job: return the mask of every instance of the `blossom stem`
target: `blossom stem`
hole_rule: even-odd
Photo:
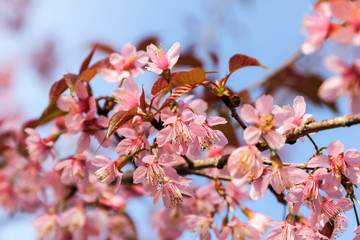
[[[354,201],[353,202],[353,197],[350,197],[351,202],[352,200],[353,206],[353,207],[356,219],[357,223],[357,226],[360,226],[360,222],[357,211]]]
[[[247,127],[238,114],[235,108],[231,108],[230,107],[231,115],[239,124],[242,128],[244,131]]]
[[[315,148],[317,154],[318,152],[319,154],[319,149],[315,142],[314,141],[309,134],[306,134],[307,138],[311,141]]]

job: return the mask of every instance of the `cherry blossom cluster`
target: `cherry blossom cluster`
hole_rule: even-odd
[[[360,45],[360,32],[359,28],[360,18],[360,1],[341,1],[333,0],[331,1],[325,1],[315,5],[314,10],[315,14],[306,16],[304,24],[308,33],[308,36],[301,49],[303,54],[311,54],[320,48],[327,39],[331,40],[342,45],[347,45],[351,44],[357,47]],[[349,105],[352,113],[360,113],[360,96],[359,59],[356,59],[350,64],[336,55],[331,55],[326,58],[325,63],[326,67],[337,75],[329,78],[323,83],[318,92],[319,96],[326,102],[333,102],[343,95],[349,93]]]
[[[175,71],[180,55],[180,43],[176,42],[167,52],[164,46],[147,45],[146,50],[138,50],[131,43],[124,45],[120,53],[114,53],[90,66],[95,48],[84,61],[78,74],[67,74],[53,85],[50,91],[49,104],[39,119],[25,123],[20,130],[7,116],[0,119],[0,206],[12,214],[18,211],[38,214],[33,223],[40,239],[137,239],[137,229],[128,208],[127,201],[145,196],[152,199],[154,206],[162,199],[163,207],[153,213],[153,227],[157,229],[160,239],[177,239],[186,230],[196,233],[203,239],[274,239],[333,239],[348,227],[345,212],[353,209],[356,198],[354,189],[360,182],[360,151],[347,148],[339,141],[329,141],[328,146],[318,147],[310,134],[302,135],[301,142],[310,141],[315,147],[312,156],[303,156],[304,163],[285,162],[280,151],[288,143],[287,134],[316,121],[306,111],[305,98],[296,96],[291,105],[278,106],[271,95],[262,95],[254,101],[244,102],[225,85],[231,74],[241,68],[249,66],[263,66],[255,59],[238,53],[229,60],[229,73],[223,78],[212,81],[209,72],[197,68],[186,71]],[[307,54],[314,52],[328,38],[343,44],[359,45],[357,23],[359,3],[352,1],[319,2],[314,10],[317,15],[305,17],[309,35],[301,50]],[[352,113],[359,112],[360,86],[358,78],[358,59],[351,65],[331,54],[326,61],[328,68],[339,75],[327,79],[319,89],[320,98],[332,102],[348,91]],[[268,192],[273,194],[280,203],[287,205],[287,218],[274,220],[247,207],[247,200],[260,200]],[[223,105],[242,129],[242,145],[230,144],[231,138],[228,132],[234,129],[230,115],[221,115],[211,109],[210,103],[188,92],[200,86],[211,92]],[[104,81],[115,86],[108,96],[98,96],[90,81],[98,73]],[[157,78],[149,91],[140,87],[140,79],[146,71]],[[206,178],[206,185],[197,185],[186,175],[198,175]],[[62,154],[62,141],[73,142],[71,153]],[[360,239],[360,229],[356,228],[354,239]],[[303,213],[304,208],[311,212],[307,217]],[[52,129],[46,134],[45,123]],[[332,21],[333,15],[339,21]],[[211,162],[218,160],[216,166]]]

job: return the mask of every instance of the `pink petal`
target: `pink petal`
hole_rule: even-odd
[[[158,132],[156,139],[157,139],[158,146],[161,147],[166,143],[171,141],[172,137],[172,127],[170,126],[168,126]]]
[[[227,122],[227,120],[225,118],[216,116],[212,116],[214,117],[210,117],[208,121],[209,126],[212,126],[222,124],[226,124]]]
[[[113,70],[107,69],[105,69],[105,68],[100,70],[100,74],[101,74],[104,80],[110,83],[114,83],[119,81],[118,75],[119,76],[118,72]]]
[[[152,164],[154,161],[156,157],[155,155],[148,155],[143,158],[142,159],[143,162],[148,164]]]
[[[88,94],[87,90],[85,86],[82,82],[79,82],[76,88],[76,95],[79,97],[77,98],[84,99],[88,98]]]
[[[331,71],[335,73],[345,73],[349,68],[348,64],[343,60],[338,57],[339,56],[333,55],[328,55],[330,56],[326,57],[325,62],[324,62],[327,68]]]
[[[130,95],[136,96],[138,93],[138,87],[136,83],[133,79],[129,78],[127,79],[125,79],[123,83],[123,87],[126,92],[132,94]]]
[[[62,96],[57,100],[57,104],[56,102],[58,108],[64,111],[70,111],[70,108],[74,106],[75,105],[77,101],[71,96]]]
[[[306,110],[306,105],[305,100],[302,96],[298,96],[294,99],[293,103],[293,107],[295,114],[299,117],[303,116],[304,115]]]
[[[240,110],[240,113],[244,121],[251,123],[256,123],[259,117],[257,112],[254,107],[248,104],[244,104]]]
[[[324,81],[322,85],[320,87],[318,91],[318,94],[324,101],[331,102],[335,100],[341,96],[344,92],[344,81],[342,77],[340,76],[333,76]]]
[[[83,152],[89,149],[90,143],[90,135],[87,133],[81,133],[83,134],[79,137],[78,142],[78,151]]]
[[[258,99],[257,99],[255,103],[256,109],[260,115],[266,115],[264,116],[270,115],[273,105],[273,97],[270,95],[263,95]]]
[[[255,180],[252,184],[249,196],[254,200],[257,200],[263,197],[269,185],[271,179],[271,175],[270,174],[266,174],[262,179],[260,178]]]
[[[327,151],[329,154],[330,155],[335,156],[335,157],[344,152],[345,148],[343,143],[338,140],[337,141],[330,143],[327,149]]]
[[[145,177],[147,170],[147,168],[143,166],[140,166],[134,171],[133,176],[133,182],[136,184],[140,183]]]
[[[120,54],[116,53],[112,53],[109,58],[110,63],[114,66],[115,66],[116,69],[121,69],[122,67],[123,58]]]
[[[342,27],[331,33],[330,38],[335,42],[345,45],[349,44],[352,40],[355,34],[355,31],[352,25],[349,25],[345,27]]]
[[[329,165],[330,163],[330,162],[329,158],[325,155],[319,155],[317,156],[316,156],[310,159],[307,164],[307,167],[311,168],[324,166],[325,165]]]
[[[278,149],[282,148],[285,143],[286,139],[286,137],[285,136],[281,134],[276,131],[271,131],[267,134],[266,139],[269,145],[272,149]]]
[[[124,45],[121,51],[121,55],[127,60],[130,58],[131,58],[135,55],[136,51],[136,49],[132,44],[128,43]]]
[[[245,129],[243,134],[244,136],[244,140],[245,140],[247,144],[257,144],[261,135],[261,130],[255,127],[251,126],[250,126]]]
[[[128,128],[121,128],[117,130],[119,131],[118,132],[123,136],[129,139],[136,139],[137,137],[135,130]]]
[[[176,41],[166,54],[167,57],[169,62],[169,68],[171,69],[175,64],[177,62],[180,55],[180,43]]]
[[[349,101],[350,109],[353,114],[355,114],[360,113],[360,94],[354,98],[350,98]],[[360,89],[358,89],[359,91],[360,93]]]

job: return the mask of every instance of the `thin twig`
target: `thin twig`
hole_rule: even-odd
[[[242,128],[244,131],[247,127],[238,114],[235,108],[231,108],[230,107],[231,115],[239,124]]]

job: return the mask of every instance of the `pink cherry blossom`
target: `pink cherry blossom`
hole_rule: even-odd
[[[169,50],[169,51],[165,53],[164,47],[161,46],[160,48],[156,47],[154,44],[150,44],[147,48],[147,52],[152,62],[148,62],[148,67],[146,67],[146,69],[153,72],[158,75],[162,74],[163,70],[167,69],[171,69],[175,64],[177,62],[180,55],[180,44],[181,43],[177,42],[173,44],[173,45]]]
[[[28,150],[31,158],[32,159],[41,163],[45,161],[48,157],[50,155],[54,160],[55,158],[55,153],[52,148],[54,143],[53,142],[53,141],[47,139],[43,139],[40,135],[35,129],[27,128],[26,127],[25,131],[28,135],[28,136],[25,141],[26,141],[27,147]]]
[[[304,44],[302,45],[301,50],[303,54],[310,54],[314,52],[322,46],[329,34],[331,30],[332,25],[330,20],[331,16],[331,11],[328,3],[323,3],[313,10],[317,15],[308,15],[305,17],[304,24],[308,33],[308,36]]]
[[[119,103],[119,105],[115,108],[115,112],[122,111],[127,111],[133,108],[135,108],[139,106],[138,88],[137,84],[136,83],[133,79],[129,78],[129,79],[124,80],[122,88],[118,88],[112,91],[113,96],[115,97],[115,101]]]
[[[287,106],[282,107],[274,106],[273,114],[275,112],[288,111],[291,113],[292,117],[292,121],[287,123],[283,126],[279,128],[279,132],[284,133],[287,131],[291,130],[305,123],[308,119],[312,117],[312,114],[305,114],[306,108],[306,104],[305,100],[302,96],[298,96],[294,99],[293,103],[293,107]]]
[[[234,239],[244,239],[242,240],[249,239],[260,240],[262,235],[260,231],[247,223],[244,223],[240,222],[236,217],[234,218],[233,218],[231,222],[229,222],[225,228],[223,228],[220,234],[218,234],[219,239],[223,240],[228,239],[229,235],[231,235],[233,240]]]
[[[62,170],[61,177],[61,182],[67,185],[68,185],[75,182],[76,183],[80,183],[84,186],[88,186],[90,184],[89,181],[89,176],[87,164],[87,156],[83,154],[76,154],[72,157],[61,161],[55,165],[55,170]]]
[[[199,155],[201,152],[201,147],[199,143],[195,142],[195,138],[199,136],[206,136],[207,132],[202,126],[192,121],[197,117],[189,108],[185,110],[180,113],[174,113],[168,108],[163,110],[161,114],[161,119],[166,119],[163,124],[165,126],[164,129],[160,130],[157,135],[157,142],[159,147],[164,146],[166,142],[171,142],[174,151],[179,154],[187,154],[188,150],[191,155]]]
[[[255,103],[255,108],[248,104],[243,105],[240,111],[241,115],[246,122],[255,123],[255,126],[249,126],[245,129],[244,133],[244,137],[245,141],[249,144],[257,144],[259,140],[262,135],[266,135],[266,139],[270,147],[274,149],[280,149],[285,143],[286,137],[276,131],[276,127],[282,126],[291,120],[291,115],[288,111],[278,112],[272,113],[273,105],[273,97],[269,95],[262,95]]]
[[[154,196],[154,205],[156,205],[160,199],[162,197],[164,205],[169,208],[175,207],[177,205],[182,203],[183,199],[184,198],[182,194],[188,195],[189,196],[193,196],[193,192],[192,189],[189,184],[192,180],[193,179],[189,179],[180,177],[176,179],[172,179],[165,176],[164,181],[164,182],[160,189],[158,190]]]
[[[232,183],[237,186],[241,186],[241,185],[259,177],[260,177],[263,171],[263,165],[262,156],[259,150],[253,145],[249,145],[241,147],[234,150],[230,155],[228,161],[227,168],[230,174]]]
[[[107,69],[101,69],[100,73],[101,73],[105,81],[112,83],[116,82],[120,83],[124,79],[138,76],[139,74],[143,74],[142,68],[148,61],[148,57],[146,52],[141,50],[137,52],[135,47],[129,43],[124,45],[120,53],[121,54],[115,53],[111,53],[109,60],[111,64],[115,67],[115,70]]]
[[[148,155],[143,158],[142,161],[144,164],[143,166],[139,166],[134,172],[133,177],[134,179],[134,183],[139,183],[145,179],[144,184],[144,191],[147,196],[154,196],[160,183],[164,183],[165,177],[169,176],[173,176],[178,177],[176,171],[171,167],[176,161],[172,156],[164,154],[159,157],[159,158],[154,155]]]
[[[74,207],[70,208],[64,212],[60,215],[59,222],[60,226],[65,227],[67,227],[71,232],[79,229],[83,227],[85,223],[86,220],[85,211],[82,206],[76,206],[78,207]]]
[[[339,77],[339,75],[333,76],[325,80],[318,90],[318,94],[323,100],[327,102],[331,102],[337,99],[345,93],[349,93],[350,98],[349,103],[352,113],[360,113],[360,80],[359,76],[360,70],[360,59],[356,59],[350,67],[345,61],[334,55],[331,55],[326,58],[325,63],[328,69],[336,73],[341,74]]]
[[[32,224],[36,228],[38,236],[40,239],[44,239],[50,237],[53,233],[57,231],[59,227],[58,218],[59,217],[55,214],[44,214],[36,217]]]
[[[57,107],[62,110],[68,112],[73,115],[78,114],[86,113],[90,111],[96,111],[96,103],[94,95],[89,97],[89,96],[88,92],[85,86],[82,82],[79,82],[76,87],[75,91],[77,98],[78,96],[78,101],[77,99],[71,96],[61,96],[57,101]]]
[[[118,131],[121,135],[125,137],[117,146],[115,150],[120,155],[127,155],[131,153],[133,154],[144,148],[148,149],[149,147],[149,143],[146,136],[144,132],[140,132],[136,129],[126,128],[125,127],[118,130]]]
[[[121,160],[113,161],[106,158],[105,156],[101,155],[97,155],[93,161],[92,159],[92,165],[99,168],[95,173],[96,176],[100,179],[102,183],[110,183],[114,181],[116,177],[117,178],[117,182],[115,188],[115,192],[117,192],[120,187],[121,182],[122,178],[122,174],[118,169],[119,165],[121,165]]]
[[[331,171],[326,175],[325,179],[325,183],[322,188],[329,194],[329,193],[338,191],[340,186],[342,174],[343,174],[354,184],[358,184],[360,181],[360,169],[358,166],[360,163],[360,152],[354,149],[351,149],[344,152],[345,148],[343,144],[339,140],[334,142],[330,143],[327,149],[329,156],[321,155],[315,158],[309,159],[308,166],[314,167],[318,167],[326,165],[330,165]]]
[[[224,118],[216,116],[210,117],[207,121],[205,115],[198,115],[194,121],[194,123],[196,123],[202,126],[206,131],[206,135],[202,136],[200,136],[197,138],[199,142],[203,149],[205,149],[210,148],[211,144],[221,147],[225,146],[228,142],[224,134],[219,130],[213,130],[212,127],[216,125],[222,124],[226,124],[228,122]]]
[[[200,237],[201,240],[209,240],[211,239],[211,235],[209,231],[209,229],[213,227],[214,223],[213,224],[213,219],[207,216],[202,216],[191,214],[190,214],[185,217],[185,228],[189,229],[190,231],[199,233]]]

